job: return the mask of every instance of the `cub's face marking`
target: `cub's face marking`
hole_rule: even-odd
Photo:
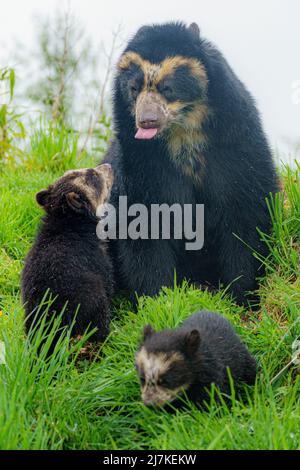
[[[180,56],[168,57],[160,63],[152,63],[144,59],[135,52],[129,51],[122,56],[118,64],[123,94],[128,104],[129,111],[135,119],[136,129],[157,129],[157,133],[152,138],[163,138],[166,142],[169,153],[176,165],[180,167],[186,175],[200,182],[202,178],[205,165],[203,151],[207,144],[207,138],[203,130],[203,124],[209,118],[211,113],[206,100],[208,81],[206,70],[203,64],[197,59]]]
[[[85,195],[89,201],[93,209],[94,213],[96,213],[99,207],[105,204],[109,198],[112,185],[113,182],[112,173],[107,172],[99,166],[94,169],[88,169],[78,170],[63,177],[73,178],[72,183],[77,190]]]
[[[148,352],[143,346],[136,356],[136,366],[140,377],[142,398],[146,405],[162,405],[168,402],[172,402],[179,394],[188,388],[189,383],[183,383],[174,385],[166,382],[167,372],[184,364],[184,357],[178,352],[173,352],[167,353],[163,352],[153,353]]]
[[[113,183],[113,173],[110,165],[104,164],[94,168],[87,168],[76,170],[69,170],[60,178],[46,190],[44,190],[37,194],[37,202],[48,212],[59,209],[64,210],[66,200],[70,208],[83,214],[86,209],[87,214],[95,216],[99,207],[103,206],[108,201]]]
[[[87,168],[67,171],[61,179],[60,181],[62,184],[69,183],[74,187],[74,191],[85,195],[90,203],[94,213],[96,214],[98,208],[105,204],[109,198],[111,189],[113,182],[112,170],[106,169],[106,165],[101,165],[95,168]]]

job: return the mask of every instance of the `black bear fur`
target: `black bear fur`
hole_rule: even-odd
[[[46,211],[33,246],[27,256],[22,273],[22,295],[26,316],[26,328],[27,332],[38,320],[47,307],[38,308],[48,289],[54,300],[48,312],[48,316],[59,315],[64,307],[66,307],[62,316],[62,326],[71,326],[78,311],[75,323],[72,332],[73,336],[82,335],[87,329],[98,328],[91,340],[102,341],[108,336],[111,316],[110,306],[114,283],[112,263],[108,253],[107,242],[99,240],[95,230],[98,220],[96,216],[96,204],[102,204],[109,197],[112,181],[112,172],[109,165],[102,165],[95,169],[70,171],[53,185],[37,194],[37,201]]]
[[[203,98],[210,112],[202,127],[207,142],[199,150],[203,158],[195,162],[195,173],[203,173],[200,184],[196,177],[189,176],[184,170],[184,162],[181,168],[172,161],[164,139],[140,140],[135,139],[136,127],[135,117],[130,110],[134,97],[128,87],[136,71],[125,72],[119,69],[115,78],[113,90],[113,108],[115,137],[104,160],[113,166],[115,177],[111,201],[117,208],[119,195],[127,196],[128,204],[141,203],[148,207],[152,204],[205,204],[205,247],[198,252],[184,250],[184,240],[116,240],[110,244],[117,273],[117,288],[126,290],[130,295],[139,294],[156,295],[162,286],[173,286],[175,269],[178,284],[185,278],[194,283],[219,288],[220,284],[227,286],[237,302],[242,304],[247,302],[247,291],[254,292],[257,287],[256,277],[263,274],[259,261],[254,257],[252,250],[267,256],[267,248],[260,240],[256,227],[266,233],[270,232],[271,224],[266,202],[268,196],[278,191],[278,181],[270,150],[254,100],[243,84],[237,77],[221,53],[209,42],[201,37],[194,26],[189,28],[180,22],[142,27],[129,42],[124,52],[132,51],[151,63],[160,63],[167,57],[179,56],[200,61],[206,71],[208,82]],[[177,85],[185,97],[189,90],[195,94],[191,77],[186,81],[182,68]],[[183,148],[182,163],[185,157]]]

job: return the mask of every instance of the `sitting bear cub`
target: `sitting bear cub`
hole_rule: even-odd
[[[36,200],[46,213],[34,244],[27,256],[22,274],[22,296],[25,306],[27,332],[42,313],[44,309],[39,314],[38,308],[48,289],[54,301],[49,310],[49,315],[59,315],[65,306],[62,321],[63,326],[70,326],[74,320],[76,311],[78,311],[72,332],[74,336],[83,334],[88,327],[92,328],[97,327],[97,332],[92,336],[92,340],[103,341],[109,333],[110,315],[110,302],[113,292],[113,270],[105,241],[100,241],[96,234],[97,214],[109,198],[113,180],[113,173],[110,164],[103,164],[94,169],[84,169],[66,172],[56,183],[41,191],[36,196]]]

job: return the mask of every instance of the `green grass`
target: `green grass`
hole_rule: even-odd
[[[261,260],[266,263],[267,274],[260,284],[261,306],[257,312],[251,312],[237,306],[222,292],[215,295],[200,291],[188,285],[163,290],[157,298],[140,298],[138,314],[132,312],[128,303],[120,300],[115,306],[111,334],[102,350],[101,357],[90,362],[76,358],[80,345],[74,345],[72,352],[67,348],[69,333],[65,331],[53,356],[48,360],[36,352],[41,339],[39,331],[30,346],[23,332],[23,313],[20,301],[19,283],[23,260],[32,242],[41,213],[34,200],[34,194],[70,168],[91,166],[97,163],[96,157],[84,155],[79,162],[76,157],[77,136],[42,125],[32,137],[23,162],[17,165],[2,165],[0,171],[0,338],[6,345],[7,365],[0,365],[0,449],[300,449],[300,377],[296,367],[292,366],[275,381],[271,381],[292,358],[292,342],[300,336],[300,275],[300,167],[293,171],[288,168],[282,169],[282,178],[286,193],[270,202],[274,228],[272,236],[264,238],[271,251],[269,260]],[[191,403],[185,410],[170,414],[145,408],[140,401],[139,385],[134,368],[134,356],[144,324],[150,322],[158,329],[177,326],[190,314],[201,308],[216,310],[232,321],[236,329],[259,362],[259,371],[256,386],[247,389],[247,398],[242,404],[232,395],[232,405],[211,403],[207,412],[201,413]],[[55,324],[49,332],[50,338],[55,329]]]

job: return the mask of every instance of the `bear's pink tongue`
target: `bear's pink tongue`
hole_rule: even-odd
[[[138,139],[151,139],[157,134],[158,130],[157,128],[150,128],[146,129],[142,128],[138,128],[137,133],[136,131],[135,138]]]

